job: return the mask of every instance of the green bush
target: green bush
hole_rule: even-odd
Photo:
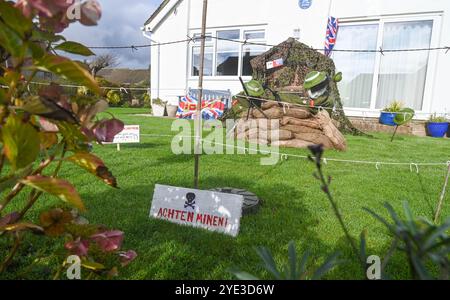
[[[115,90],[110,90],[107,94],[106,98],[107,98],[108,103],[112,106],[119,106],[121,102],[121,96],[119,92]]]

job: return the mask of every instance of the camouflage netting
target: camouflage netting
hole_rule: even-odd
[[[253,79],[260,81],[266,88],[265,94],[260,98],[280,101],[294,104],[290,106],[273,104],[263,102],[262,109],[269,119],[280,119],[281,130],[287,130],[291,133],[282,132],[284,141],[279,142],[280,146],[293,147],[304,147],[312,143],[322,143],[329,148],[334,148],[340,150],[346,150],[345,139],[342,134],[365,135],[361,131],[355,128],[345,115],[336,81],[330,80],[328,90],[328,98],[321,106],[325,109],[320,112],[315,108],[308,108],[309,102],[309,97],[303,86],[306,75],[312,71],[326,72],[330,78],[334,78],[336,70],[333,60],[307,46],[291,38],[250,61],[253,69]],[[244,99],[240,99],[237,114],[244,118],[241,123],[246,121],[248,105]],[[284,66],[267,71],[266,63],[280,58],[284,60]],[[265,118],[260,111],[253,109],[250,114],[251,119]],[[236,132],[236,136],[252,140],[249,133]],[[304,107],[296,107],[295,103]]]
[[[260,81],[271,89],[277,91],[282,101],[303,104],[308,98],[307,92],[303,90],[303,84],[306,76],[309,72],[314,71],[326,72],[332,79],[337,72],[333,60],[308,46],[291,38],[252,60],[251,63],[254,73],[253,78]],[[330,79],[329,90],[329,103],[334,103],[335,110],[331,115],[337,126],[340,131],[345,134],[360,135],[365,135],[353,126],[344,113],[339,91],[336,83]],[[266,70],[266,62],[277,59],[282,57],[284,62],[284,67],[271,70]],[[270,99],[275,99],[272,93],[267,92],[262,98],[266,96]]]

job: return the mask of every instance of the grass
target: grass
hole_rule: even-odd
[[[313,254],[312,264],[318,264],[336,250],[340,250],[347,261],[328,274],[327,279],[365,279],[355,258],[351,261],[351,250],[317,181],[313,178],[314,166],[305,160],[291,158],[274,166],[260,166],[260,155],[225,155],[203,156],[201,160],[201,188],[232,187],[248,189],[258,195],[264,202],[258,214],[242,217],[240,235],[236,238],[202,230],[179,226],[148,218],[155,183],[186,187],[193,187],[193,156],[174,156],[170,150],[171,138],[142,137],[140,145],[123,145],[120,153],[113,144],[95,148],[95,153],[102,157],[118,179],[120,190],[113,190],[72,165],[64,165],[60,177],[69,177],[80,193],[88,209],[85,216],[92,222],[123,230],[126,234],[124,248],[137,250],[139,257],[120,274],[122,279],[233,279],[228,269],[235,267],[267,278],[254,251],[254,246],[266,246],[273,252],[277,262],[285,262],[289,240],[294,240],[299,251],[310,250]],[[352,235],[357,237],[364,228],[368,233],[368,255],[383,255],[389,248],[389,237],[385,228],[361,209],[367,207],[387,216],[383,203],[388,201],[400,212],[403,201],[408,200],[415,215],[432,219],[446,172],[446,167],[421,167],[419,174],[410,171],[409,166],[384,166],[378,171],[374,165],[358,165],[329,162],[324,171],[333,177],[332,190]],[[326,151],[326,157],[359,160],[417,162],[444,162],[449,160],[449,140],[400,136],[391,144],[388,134],[375,134],[375,139],[347,136],[349,148],[345,153]],[[58,262],[52,253],[62,250],[48,240],[29,237],[27,247],[22,248],[20,255],[11,268],[6,278],[48,278]],[[114,114],[128,124],[140,124],[142,134],[171,134],[171,120],[135,116],[136,113],[147,113],[146,109],[110,109]],[[401,255],[396,255],[387,271],[396,279],[408,278],[408,264]],[[58,203],[57,199],[45,195],[28,215],[35,220],[40,212]],[[35,253],[40,253],[44,258],[24,273],[18,272],[31,264]],[[306,155],[307,150],[283,149],[286,153]],[[450,216],[450,202],[447,197],[442,216]],[[8,209],[13,210],[23,205],[23,199],[19,199]],[[0,239],[0,257],[5,257],[5,244]]]

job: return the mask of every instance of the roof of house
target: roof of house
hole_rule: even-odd
[[[140,69],[136,70],[130,69],[103,69],[97,74],[100,76],[111,82],[118,84],[135,84],[140,83],[144,81],[148,81],[150,77],[150,71],[145,69]]]
[[[147,25],[156,18],[156,17],[166,6],[170,1],[171,0],[163,0],[159,7],[158,7],[150,17],[145,23],[144,26]]]

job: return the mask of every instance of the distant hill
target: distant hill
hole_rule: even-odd
[[[136,84],[144,82],[150,82],[150,70],[141,69],[137,70],[129,69],[122,69],[117,68],[113,69],[102,69],[97,75],[102,77],[111,82],[118,84]]]

